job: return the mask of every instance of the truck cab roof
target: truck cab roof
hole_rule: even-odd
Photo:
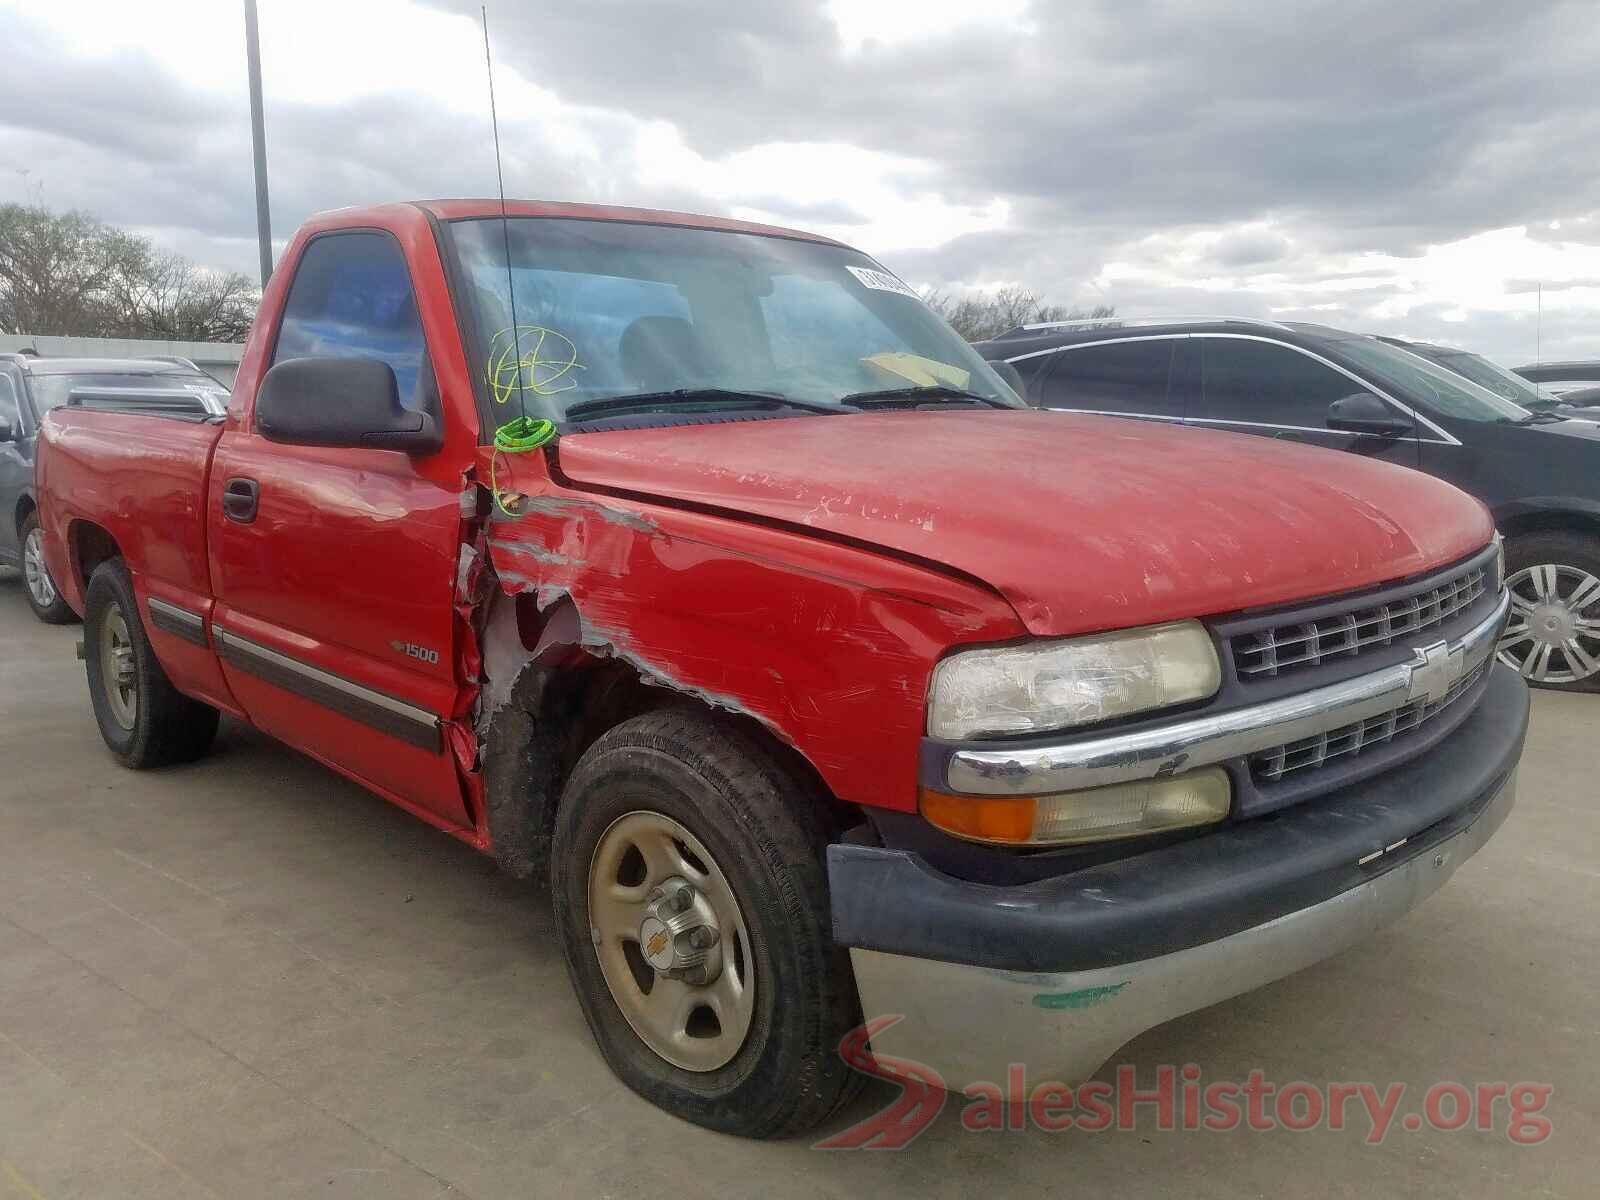
[[[540,200],[484,198],[447,198],[405,201],[365,207],[329,210],[315,214],[306,222],[308,228],[355,227],[368,222],[376,223],[399,207],[420,209],[436,221],[491,219],[502,216],[609,221],[709,229],[791,239],[831,245],[843,245],[833,239],[805,231],[761,223],[680,211]]]

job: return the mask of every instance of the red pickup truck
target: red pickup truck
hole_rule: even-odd
[[[875,1016],[872,1051],[927,1062],[954,1086],[1025,1063],[1033,1076],[1083,1080],[1134,1033],[1313,963],[1411,908],[1489,837],[1510,809],[1528,713],[1524,684],[1492,657],[1508,605],[1498,540],[1484,507],[1443,482],[1377,461],[1241,436],[1031,410],[902,282],[869,257],[820,236],[711,218],[611,208],[450,200],[330,212],[299,230],[266,292],[225,417],[57,409],[45,423],[37,475],[48,565],[84,625],[89,694],[105,742],[130,767],[151,767],[203,754],[223,712],[272,734],[524,875],[546,875],[573,985],[604,1058],[627,1084],[674,1113],[713,1128],[767,1137],[815,1125],[852,1091],[840,1038]]]

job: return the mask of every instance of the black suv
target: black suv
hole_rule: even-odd
[[[22,570],[28,603],[40,620],[57,625],[77,619],[56,589],[43,560],[34,491],[34,451],[39,425],[46,411],[69,402],[85,402],[122,407],[144,407],[154,404],[193,404],[214,417],[224,413],[229,393],[224,385],[186,359],[99,359],[53,358],[21,353],[0,353],[0,567],[18,567]]]
[[[1311,324],[1210,318],[1159,322],[1023,327],[977,346],[987,359],[1015,366],[1031,402],[1042,407],[1194,425],[1303,442],[1382,459],[1442,477],[1487,502],[1504,537],[1513,611],[1499,654],[1532,683],[1570,690],[1600,691],[1600,423],[1527,409],[1405,349],[1372,337]]]

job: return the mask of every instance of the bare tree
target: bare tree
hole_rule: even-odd
[[[159,253],[146,238],[110,227],[81,212],[54,213],[42,206],[0,205],[0,331],[49,335],[159,338],[204,341],[236,341],[244,336],[259,299],[246,277],[237,273],[218,273],[194,266],[179,256]]]
[[[1010,286],[991,292],[968,292],[955,297],[931,288],[923,290],[922,299],[964,338],[970,342],[988,339],[1024,324],[1077,319],[1115,319],[1115,306],[1101,305],[1088,310],[1080,310],[1043,302],[1035,292],[1019,286]]]
[[[244,340],[260,299],[248,277],[238,272],[223,273],[197,267],[179,255],[154,254],[140,273],[119,281],[113,296],[118,317],[125,325],[125,336],[208,342],[232,342]]]

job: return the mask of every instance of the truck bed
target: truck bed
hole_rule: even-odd
[[[224,429],[222,422],[181,415],[122,411],[75,406],[54,410],[42,425],[37,472],[42,518],[56,545],[68,547],[75,561],[50,565],[70,605],[81,611],[85,583],[72,526],[85,520],[108,531],[133,567],[158,583],[161,590],[204,610],[211,598],[204,513],[212,453]]]

